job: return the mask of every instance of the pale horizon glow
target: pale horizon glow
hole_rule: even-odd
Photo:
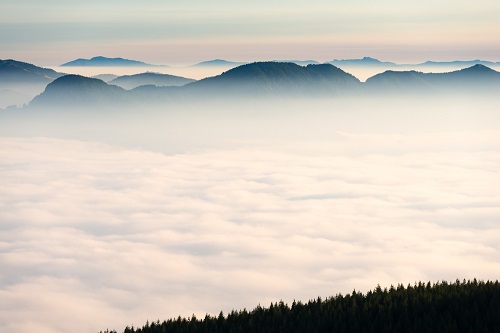
[[[315,0],[306,4],[299,1],[286,1],[239,3],[222,0],[207,3],[203,1],[163,1],[151,0],[138,3],[131,1],[89,1],[77,4],[73,2],[24,0],[3,5],[0,15],[1,44],[0,59],[12,58],[52,67],[79,58],[90,58],[94,56],[122,57],[158,64],[175,65],[193,63],[218,58],[236,61],[251,61],[289,59],[326,61],[367,56],[400,63],[416,63],[428,60],[444,61],[477,59],[499,61],[500,47],[497,40],[500,30],[500,3],[486,0],[476,1],[472,7],[467,1],[405,1],[386,0],[375,3],[367,0],[349,2]]]

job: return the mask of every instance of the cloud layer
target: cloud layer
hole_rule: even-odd
[[[359,290],[366,291],[376,286],[419,281],[464,278],[497,279],[500,268],[499,224],[500,208],[499,172],[500,168],[499,131],[391,135],[360,133],[336,133],[336,142],[254,144],[167,155],[151,151],[121,148],[98,143],[45,138],[0,138],[0,299],[0,325],[7,332],[93,332],[107,328],[121,330],[127,325],[142,325],[146,321],[181,316],[212,314],[283,300],[287,302]]]

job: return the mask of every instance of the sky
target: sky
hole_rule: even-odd
[[[367,56],[403,63],[414,63],[432,60],[478,59],[499,61],[500,3],[495,0],[460,1],[442,0],[438,1],[382,0],[327,1],[315,0],[306,2],[294,0],[256,1],[247,2],[218,0],[212,1],[193,0],[104,1],[55,1],[20,0],[2,2],[0,14],[0,59],[12,58],[52,67],[77,58],[88,58],[99,55],[135,59],[157,64],[180,65],[218,58],[239,61],[306,59],[326,61]]]

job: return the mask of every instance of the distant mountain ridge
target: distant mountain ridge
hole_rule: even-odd
[[[107,83],[110,81],[115,79],[119,77],[118,75],[112,74],[99,74],[91,77],[94,78],[99,79]]]
[[[188,78],[166,74],[148,72],[137,74],[120,76],[108,82],[110,84],[118,86],[128,90],[136,88],[140,86],[146,85],[163,86],[182,86],[189,83],[194,82],[195,80]]]
[[[408,68],[449,67],[453,68],[456,67],[470,67],[478,64],[488,66],[495,66],[500,65],[500,62],[496,62],[483,60],[467,60],[445,61],[426,61],[422,63],[411,64],[403,63],[398,63],[386,61],[381,61],[377,59],[370,57],[364,57],[359,59],[334,59],[333,61],[327,62],[333,65],[343,67],[352,67],[356,66],[363,67],[363,66],[370,67],[389,67],[387,68],[398,67]]]
[[[294,63],[301,66],[313,65],[317,65],[321,63],[320,62],[313,60],[273,60],[273,62],[279,62]]]
[[[212,60],[205,61],[189,66],[192,67],[236,67],[247,63],[244,62],[237,62],[229,61],[221,59],[214,59]]]
[[[494,91],[500,88],[500,73],[484,65],[477,64],[461,70],[444,73],[424,73],[416,71],[394,71],[390,70],[376,75],[366,80],[365,84],[367,89],[373,92],[404,92],[408,93],[431,92],[479,92]]]
[[[132,100],[131,95],[127,94],[127,91],[120,87],[106,84],[103,80],[70,74],[59,78],[47,85],[43,93],[34,98],[28,107],[65,107],[70,106],[83,107],[104,106],[102,105],[115,106],[125,105]]]
[[[397,66],[397,64],[393,62],[384,62],[374,58],[368,57],[364,57],[360,59],[335,59],[329,63],[336,66],[346,65],[355,66],[368,66],[366,65],[375,66]]]
[[[483,65],[476,65],[462,70],[445,73],[425,73],[414,71],[387,71],[369,78],[365,83],[361,83],[357,78],[330,64],[300,66],[293,63],[257,62],[229,70],[217,76],[204,79],[176,87],[159,87],[151,85],[143,85],[129,91],[106,83],[100,80],[74,75],[64,76],[49,84],[43,93],[35,98],[30,106],[40,106],[57,107],[99,105],[129,106],[192,100],[203,101],[209,98],[223,100],[241,97],[252,98],[268,97],[287,98],[306,97],[306,98],[343,96],[371,94],[409,94],[448,93],[497,93],[500,89],[500,73]]]
[[[342,93],[348,94],[360,89],[360,81],[353,76],[329,64],[301,66],[292,63],[258,62],[237,67],[217,76],[189,83],[180,87],[156,87],[152,85],[141,86],[129,91],[97,79],[89,78],[77,75],[68,75],[60,78],[48,85],[44,92],[34,99],[30,106],[35,107],[110,105],[116,100],[116,104],[127,105],[133,105],[151,102],[165,102],[177,99],[186,100],[213,98],[225,99],[246,96],[252,97],[256,96],[281,97],[334,95]]]
[[[127,67],[153,67],[158,65],[148,64],[140,61],[121,58],[109,58],[101,56],[97,56],[90,59],[85,59],[81,58],[59,65],[62,67],[67,67],[76,66],[80,67],[91,66],[99,67],[104,66],[112,67],[116,66]]]
[[[451,66],[459,65],[471,67],[471,66],[478,65],[491,66],[500,64],[500,62],[496,62],[481,60],[473,60],[465,61],[461,60],[458,60],[454,61],[445,61],[441,62],[437,61],[427,61],[417,65],[420,66],[448,66],[453,65]]]
[[[10,85],[14,83],[48,83],[59,77],[60,77],[66,74],[56,72],[51,69],[39,67],[32,64],[9,59],[10,60],[0,60],[0,84]]]
[[[0,60],[0,108],[11,106],[22,105],[30,102],[31,99],[41,92],[42,92],[46,85],[58,78],[66,74],[57,72],[51,69],[39,67],[29,63],[8,59],[10,60]]]
[[[275,94],[310,94],[323,93],[327,91],[334,93],[339,90],[350,89],[358,87],[360,83],[358,79],[351,75],[332,65],[327,64],[317,65],[309,65],[305,67],[292,63],[268,62],[254,62],[256,63],[247,64],[234,68],[217,76],[203,79],[187,85],[185,90],[195,90],[212,93],[237,93],[246,95],[258,93]]]

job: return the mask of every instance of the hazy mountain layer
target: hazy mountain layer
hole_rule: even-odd
[[[240,66],[230,70],[218,76],[204,79],[190,84],[185,87],[186,91],[209,94],[233,95],[247,95],[260,94],[281,96],[286,95],[292,96],[298,94],[303,95],[334,94],[344,91],[352,91],[358,89],[360,84],[358,79],[334,66],[329,64],[301,66],[293,63],[265,62],[257,62]]]
[[[0,86],[4,86],[8,88],[16,84],[40,84],[38,83],[46,84],[61,76],[65,75],[65,74],[57,72],[51,69],[43,68],[28,63],[12,60],[0,60]]]
[[[193,82],[189,79],[168,75],[149,73],[120,77],[107,84],[101,80],[75,75],[64,76],[49,84],[43,93],[33,101],[32,106],[68,106],[101,105],[130,106],[170,102],[211,99],[234,99],[240,97],[252,98],[257,97],[289,98],[300,97],[331,97],[370,94],[382,95],[387,94],[414,94],[431,93],[435,94],[466,93],[491,93],[500,89],[500,73],[482,65],[478,65],[462,70],[446,73],[425,73],[414,71],[389,71],[373,76],[363,83],[353,76],[330,64],[300,66],[293,63],[259,62],[240,66],[216,76]],[[113,85],[120,85],[125,88],[137,88],[127,91]],[[158,87],[161,85],[172,85],[168,87]]]
[[[497,90],[500,86],[500,73],[485,66],[479,64],[468,68],[448,73],[425,73],[414,71],[388,71],[374,76],[368,79],[365,84],[368,91],[379,93],[386,92],[409,93],[416,93],[427,92],[442,93],[455,92],[458,90],[466,92],[489,92]]]
[[[361,59],[336,59],[330,62],[330,64],[337,66],[347,65],[350,66],[366,66],[389,67],[396,66],[398,65],[392,62],[383,62],[377,59],[376,59],[369,57],[365,57]]]
[[[237,62],[229,61],[221,59],[213,59],[215,60],[210,60],[201,62],[191,66],[192,67],[236,67],[245,64],[244,62]]]
[[[37,94],[41,93],[47,84],[64,75],[53,70],[36,66],[31,64],[14,60],[0,60],[0,108],[6,107],[12,105],[22,105],[31,101]]]
[[[118,77],[108,82],[110,84],[118,86],[128,90],[144,85],[165,86],[182,86],[188,83],[194,82],[195,80],[188,78],[166,74],[148,72],[144,73],[132,75],[126,75]]]
[[[123,88],[107,84],[101,80],[77,75],[66,75],[54,81],[48,85],[43,93],[38,96],[30,103],[30,107],[52,107],[75,106],[80,106],[85,107],[99,105],[110,105],[117,106],[124,105],[131,101],[131,96]]]
[[[92,78],[100,79],[101,80],[107,83],[119,77],[118,75],[112,74],[100,74],[98,75],[92,76]]]
[[[84,59],[80,58],[63,64],[60,66],[119,66],[123,67],[136,66],[142,66],[146,67],[155,65],[148,64],[140,61],[121,58],[109,58],[101,56],[97,56],[90,59]]]

